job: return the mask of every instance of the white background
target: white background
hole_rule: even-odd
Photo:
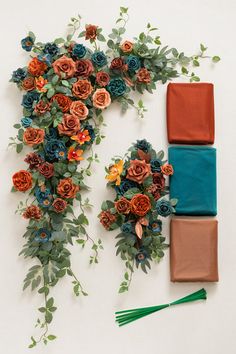
[[[198,71],[202,81],[215,83],[216,135],[216,144],[218,155],[218,210],[219,230],[219,262],[220,282],[216,284],[174,284],[169,281],[169,251],[160,265],[154,266],[148,276],[141,272],[135,273],[129,294],[117,295],[117,289],[122,279],[124,270],[122,261],[115,256],[115,234],[104,231],[96,219],[102,200],[112,197],[111,191],[105,188],[104,169],[114,154],[122,154],[138,138],[147,138],[156,149],[167,148],[165,113],[166,86],[158,86],[158,90],[152,95],[146,94],[144,98],[148,111],[143,121],[137,119],[135,111],[129,110],[125,116],[121,116],[118,107],[112,107],[105,115],[107,126],[105,130],[106,139],[96,149],[102,163],[94,167],[94,175],[87,181],[93,189],[89,195],[94,208],[90,216],[91,223],[90,232],[96,237],[101,237],[105,248],[96,267],[88,266],[89,248],[82,252],[77,245],[72,249],[73,255],[72,259],[73,267],[90,295],[85,298],[75,298],[72,293],[70,279],[63,279],[53,291],[58,308],[50,331],[59,338],[46,348],[37,347],[33,353],[64,354],[84,353],[141,354],[145,353],[180,354],[234,354],[235,350],[236,285],[235,281],[236,261],[235,213],[236,147],[235,121],[236,117],[235,80],[235,29],[236,5],[235,0],[203,0],[153,1],[127,0],[123,4],[116,1],[82,1],[76,0],[58,1],[6,0],[1,6],[0,32],[1,36],[1,141],[1,186],[0,191],[1,195],[0,294],[0,352],[5,354],[28,353],[29,336],[38,334],[33,326],[38,315],[36,308],[41,306],[42,297],[36,293],[22,292],[22,282],[26,272],[34,262],[17,257],[23,244],[22,235],[28,223],[13,212],[23,196],[19,194],[10,194],[11,176],[17,169],[25,168],[24,153],[18,155],[13,151],[7,149],[8,137],[16,133],[12,127],[21,117],[21,95],[8,80],[13,70],[27,62],[27,54],[20,49],[20,40],[32,29],[37,35],[38,40],[45,42],[63,35],[70,17],[80,13],[86,23],[99,24],[108,35],[117,16],[120,5],[129,6],[131,19],[128,24],[127,39],[131,39],[144,29],[148,21],[159,28],[162,42],[191,54],[197,51],[200,41],[209,46],[209,54],[220,55],[223,60],[216,66],[205,62]],[[114,310],[158,304],[177,299],[204,286],[208,292],[208,301],[184,305],[160,312],[119,329],[114,321]],[[165,232],[168,236],[168,225]]]

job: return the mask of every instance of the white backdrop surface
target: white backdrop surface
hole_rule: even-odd
[[[64,279],[53,291],[58,308],[51,329],[59,338],[46,348],[38,346],[33,353],[63,354],[90,353],[155,354],[234,354],[236,345],[235,328],[236,262],[235,251],[236,247],[235,226],[236,135],[235,74],[235,28],[236,0],[201,0],[197,2],[192,0],[165,1],[153,0],[149,1],[131,0],[122,3],[107,0],[91,1],[69,0],[65,2],[48,0],[33,1],[27,0],[16,1],[8,0],[1,4],[0,24],[1,42],[1,74],[0,89],[1,111],[0,147],[1,165],[0,181],[1,205],[1,224],[0,268],[1,276],[0,303],[0,354],[24,354],[31,351],[27,347],[30,335],[38,332],[32,327],[37,317],[37,307],[41,306],[41,295],[22,291],[22,281],[32,262],[18,257],[23,241],[22,237],[27,223],[14,213],[16,206],[22,195],[10,193],[12,173],[24,167],[23,154],[18,155],[7,149],[8,137],[16,133],[12,127],[21,117],[21,94],[8,81],[12,71],[26,63],[28,55],[21,50],[19,42],[29,30],[33,30],[40,41],[49,41],[64,34],[69,18],[79,12],[86,23],[98,24],[108,34],[117,17],[120,5],[130,7],[130,20],[127,27],[127,40],[141,32],[149,21],[158,27],[162,42],[183,50],[190,54],[196,51],[200,42],[207,44],[210,53],[220,55],[223,60],[216,66],[205,62],[198,71],[202,81],[215,83],[216,143],[218,158],[218,207],[219,233],[219,266],[220,282],[216,284],[183,283],[175,285],[169,281],[169,251],[159,266],[153,266],[148,276],[136,271],[129,294],[118,295],[117,291],[124,272],[122,261],[115,256],[115,233],[104,232],[96,217],[102,201],[110,197],[112,193],[105,188],[104,169],[114,154],[123,154],[134,140],[146,137],[156,149],[164,148],[167,153],[165,113],[166,86],[160,86],[153,95],[146,94],[143,98],[148,109],[144,120],[139,120],[131,109],[122,117],[118,107],[112,107],[105,115],[107,126],[104,130],[106,137],[100,146],[96,147],[101,163],[94,167],[92,177],[87,181],[92,189],[88,196],[95,207],[90,215],[90,233],[103,239],[104,248],[98,266],[88,266],[89,249],[82,251],[76,245],[72,250],[72,265],[90,295],[85,298],[75,298],[72,293],[70,279]],[[114,310],[158,304],[173,300],[204,287],[208,290],[208,301],[179,306],[147,317],[122,328],[118,328],[114,321]],[[168,221],[166,221],[166,234],[168,235]]]

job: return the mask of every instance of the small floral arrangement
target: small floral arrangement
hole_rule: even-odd
[[[168,194],[168,186],[166,186],[166,177],[174,173],[172,165],[168,164],[164,159],[164,155],[163,151],[157,152],[152,148],[151,144],[145,140],[139,140],[129,149],[129,153],[123,158],[114,158],[112,163],[106,170],[107,174],[108,186],[112,187],[116,192],[116,196],[114,201],[107,200],[102,203],[101,212],[99,215],[100,221],[106,230],[111,231],[119,228],[121,232],[115,237],[119,240],[116,244],[117,250],[116,255],[120,255],[121,259],[125,262],[126,269],[123,280],[120,286],[119,293],[128,291],[134,270],[134,264],[138,269],[139,267],[147,274],[147,268],[151,268],[150,261],[155,261],[159,262],[164,255],[164,251],[168,246],[165,242],[165,237],[162,236],[162,222],[160,217],[167,217],[175,212],[176,199],[167,200],[165,196]]]

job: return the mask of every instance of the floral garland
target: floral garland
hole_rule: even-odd
[[[172,79],[181,75],[189,77],[190,81],[199,81],[199,77],[189,71],[188,66],[199,66],[199,60],[205,57],[206,47],[201,45],[199,53],[189,57],[173,48],[162,47],[159,36],[151,36],[157,30],[148,24],[147,29],[131,42],[122,38],[125,32],[128,19],[128,8],[121,7],[119,16],[107,42],[99,26],[89,25],[78,36],[81,40],[90,42],[92,49],[74,40],[82,18],[72,18],[69,24],[69,33],[66,38],[59,38],[47,43],[36,42],[34,33],[30,32],[21,42],[22,47],[31,57],[27,66],[14,71],[11,80],[24,93],[22,101],[23,117],[20,122],[14,125],[18,132],[16,138],[12,137],[9,145],[16,148],[17,153],[21,152],[24,146],[32,147],[32,151],[26,155],[24,160],[29,166],[13,174],[13,191],[29,192],[31,198],[19,204],[17,211],[30,221],[23,237],[27,240],[21,253],[25,257],[33,258],[39,263],[30,269],[24,281],[24,289],[30,286],[32,290],[37,289],[39,293],[44,295],[45,306],[38,308],[44,317],[37,320],[37,325],[43,329],[43,333],[37,341],[33,336],[30,348],[42,341],[46,344],[51,340],[55,339],[55,335],[48,335],[48,326],[51,322],[56,309],[53,297],[49,297],[50,288],[67,274],[73,278],[73,287],[76,295],[87,295],[80,282],[71,269],[70,256],[67,246],[75,241],[84,247],[88,240],[92,242],[93,254],[90,259],[90,263],[98,263],[98,250],[102,249],[101,240],[93,241],[86,229],[88,222],[84,209],[91,207],[88,199],[82,200],[81,192],[87,189],[84,179],[91,174],[91,166],[93,162],[99,162],[97,154],[93,152],[92,144],[99,144],[104,137],[101,131],[103,124],[103,112],[114,100],[120,104],[124,113],[130,105],[135,107],[141,118],[146,110],[141,99],[136,106],[131,97],[131,90],[137,91],[142,94],[146,91],[152,93],[158,82],[163,84]],[[73,210],[74,199],[78,202],[82,213],[76,217]],[[107,48],[105,52],[100,49],[99,42],[106,42]],[[78,171],[78,166],[83,159],[88,161],[87,167],[84,163]],[[216,62],[221,58],[214,56],[212,60]]]
[[[177,203],[176,199],[167,200],[165,197],[168,193],[169,189],[166,185],[165,177],[174,174],[172,165],[165,163],[163,151],[156,153],[149,142],[145,140],[138,140],[129,150],[129,154],[126,154],[124,159],[113,159],[113,164],[106,169],[107,175],[108,185],[115,189],[116,195],[114,202],[109,200],[103,202],[101,207],[102,211],[99,215],[100,221],[106,230],[111,231],[120,228],[121,232],[115,237],[119,240],[116,244],[117,250],[116,255],[120,255],[121,259],[125,262],[126,270],[119,291],[120,293],[128,291],[134,270],[134,264],[137,268],[140,266],[143,272],[147,273],[147,268],[151,268],[150,260],[159,262],[164,255],[164,251],[168,246],[165,242],[165,237],[162,236],[162,222],[159,217],[166,217],[175,212],[174,207]]]

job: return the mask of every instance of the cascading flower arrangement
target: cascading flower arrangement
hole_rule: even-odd
[[[175,212],[176,199],[169,200],[165,197],[168,193],[169,188],[166,184],[166,176],[170,176],[174,173],[172,165],[168,164],[164,159],[164,155],[163,151],[157,152],[153,149],[151,144],[145,140],[139,140],[129,149],[129,153],[123,158],[114,158],[112,164],[106,169],[107,175],[108,185],[114,189],[116,193],[114,201],[107,200],[103,202],[101,207],[102,211],[99,215],[100,221],[106,230],[111,231],[117,229],[121,231],[116,237],[118,241],[116,244],[117,250],[116,255],[120,255],[121,259],[125,262],[126,270],[124,275],[124,279],[120,285],[119,291],[120,293],[128,291],[134,270],[134,266],[139,267],[146,273],[151,267],[150,261],[155,261],[159,262],[164,255],[164,251],[168,246],[165,242],[165,238],[162,234],[162,222],[160,217],[166,217]]]
[[[146,91],[152,93],[158,82],[163,84],[175,77],[182,75],[189,77],[191,81],[199,81],[199,77],[189,71],[188,66],[199,66],[199,60],[205,57],[206,48],[201,44],[199,54],[188,57],[182,52],[161,45],[160,36],[151,36],[157,30],[148,23],[147,30],[131,41],[122,38],[125,32],[128,19],[128,8],[121,7],[119,16],[107,42],[100,27],[93,25],[86,25],[85,30],[78,34],[79,41],[75,39],[80,27],[81,17],[73,18],[69,24],[69,33],[66,38],[59,38],[47,43],[37,42],[34,33],[30,32],[21,42],[22,48],[31,55],[27,66],[14,71],[10,81],[16,84],[23,93],[22,105],[24,114],[19,123],[14,125],[18,132],[16,137],[12,138],[9,145],[16,148],[18,154],[26,145],[33,150],[27,154],[24,160],[28,165],[28,169],[23,169],[13,174],[13,191],[28,192],[31,198],[20,202],[17,211],[30,221],[24,236],[26,242],[21,253],[26,257],[34,258],[37,262],[29,271],[24,282],[24,289],[30,286],[32,290],[37,289],[39,293],[44,295],[44,305],[38,309],[44,316],[42,320],[37,320],[37,325],[43,329],[43,335],[37,340],[32,336],[31,348],[42,340],[46,345],[49,340],[55,339],[55,335],[48,335],[48,325],[51,323],[55,309],[53,297],[49,297],[50,288],[57,284],[58,280],[67,274],[73,278],[74,293],[86,295],[80,282],[71,269],[70,253],[67,247],[75,241],[84,247],[87,240],[91,240],[94,253],[90,259],[90,263],[98,263],[98,250],[102,248],[101,241],[94,242],[86,230],[88,220],[85,214],[85,209],[91,206],[88,199],[82,200],[81,192],[87,188],[84,182],[85,177],[91,175],[91,164],[98,161],[97,154],[93,152],[92,145],[99,144],[104,136],[101,131],[103,124],[103,112],[114,100],[120,104],[124,113],[130,105],[135,107],[141,118],[146,110],[141,99],[136,106],[131,97],[131,91],[137,91],[142,94]],[[79,216],[75,216],[73,208],[76,199],[82,212]],[[100,47],[100,42],[106,42],[105,53]],[[216,63],[220,57],[214,56],[210,58]],[[90,42],[90,48],[84,44]]]

